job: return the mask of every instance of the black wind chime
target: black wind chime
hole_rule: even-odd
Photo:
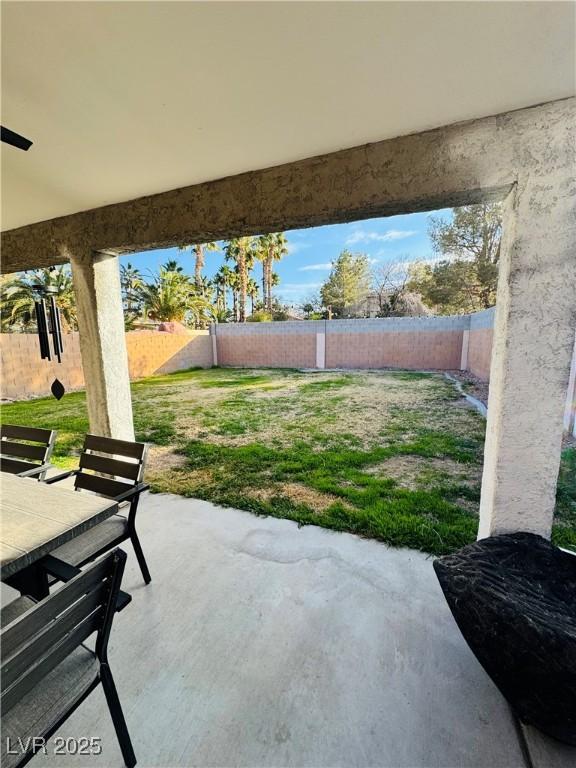
[[[62,335],[59,310],[55,300],[54,291],[43,285],[36,284],[34,288],[39,296],[35,301],[35,310],[40,348],[41,359],[53,360],[50,345],[50,336],[52,336],[53,353],[59,364],[63,350]],[[57,377],[51,385],[51,393],[59,401],[65,393],[65,388]]]
[[[35,284],[33,287],[38,297],[35,301],[35,311],[37,323],[37,328],[40,346],[41,358],[51,361],[50,338],[52,336],[54,354],[60,364],[63,350],[62,336],[59,311],[55,299],[55,291],[40,284]],[[4,126],[0,126],[0,141],[23,151],[28,151],[32,145],[32,141],[9,129]],[[51,385],[51,392],[58,401],[65,395],[65,388],[57,377]]]

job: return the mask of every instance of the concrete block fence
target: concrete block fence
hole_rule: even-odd
[[[317,321],[305,321],[253,324],[229,324],[213,326],[211,331],[217,364],[224,366],[255,367],[360,368],[457,369],[471,370],[482,379],[488,381],[494,309],[473,315],[440,317],[396,318]]]
[[[48,395],[53,380],[57,378],[63,383],[67,391],[81,389],[85,386],[78,333],[64,334],[64,353],[60,364],[54,361],[41,360],[37,336],[33,334],[9,334],[0,334],[0,361],[1,379],[0,394],[3,399],[16,400]],[[135,331],[126,333],[126,340],[131,380],[161,373],[168,373],[196,366],[208,368],[213,365],[212,342],[207,331],[201,331],[178,334],[149,331]]]
[[[256,323],[213,325],[210,330],[184,333],[169,333],[153,331],[135,331],[126,334],[130,374],[132,379],[199,366],[206,368],[216,365],[232,367],[347,368],[371,369],[382,368],[468,370],[484,381],[489,380],[494,316],[494,308],[463,316]],[[59,377],[68,391],[82,388],[84,384],[78,334],[69,334],[64,337],[65,349],[62,364],[40,360],[37,337],[33,334],[0,334],[1,397],[12,400],[48,395],[53,378]],[[576,341],[564,418],[565,430],[576,435]]]

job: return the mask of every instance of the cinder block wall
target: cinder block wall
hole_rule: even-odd
[[[468,350],[467,369],[472,373],[484,381],[488,381],[490,376],[491,354],[492,349],[493,331],[495,308],[491,308],[480,312],[470,315],[470,320]]]
[[[385,367],[415,369],[454,369],[460,367],[463,337],[463,332],[468,326],[468,317],[415,318],[392,318],[361,320],[340,320],[326,323],[326,367],[359,368],[380,368]]]
[[[463,333],[469,326],[469,316],[454,317],[369,319],[245,324],[226,324],[213,327],[217,342],[217,364],[224,366],[245,367],[264,366],[269,367],[370,368],[393,367],[415,369],[427,368],[452,369],[460,367],[462,351]],[[322,337],[322,344],[318,345],[317,337]]]
[[[0,334],[1,394],[2,398],[13,400],[50,395],[50,386],[57,377],[68,391],[84,388],[85,383],[83,374],[78,333],[64,334],[64,352],[61,365],[54,361],[41,360],[37,336],[33,334]],[[152,331],[134,331],[126,334],[130,374],[132,380],[159,373],[167,373],[196,366],[211,367],[213,363],[211,339],[207,331],[190,332],[185,334],[175,334]]]
[[[56,377],[62,382],[67,391],[83,388],[84,381],[78,336],[78,333],[63,335],[64,354],[61,362],[41,360],[37,334],[0,334],[0,371],[1,381],[0,392],[2,397],[8,399],[22,399],[50,394],[50,386]]]
[[[215,365],[238,367],[353,368],[466,369],[485,381],[489,381],[494,317],[493,308],[469,316],[321,321],[306,321],[251,324],[225,324],[212,327],[211,332],[199,331],[177,334],[149,331],[128,332],[126,338],[131,380],[197,366],[207,368]],[[0,393],[3,398],[14,400],[48,395],[54,378],[60,379],[68,391],[84,388],[84,383],[78,333],[64,335],[65,350],[61,364],[41,360],[36,334],[0,334]],[[565,429],[576,434],[576,344],[564,419]]]
[[[212,366],[212,345],[208,331],[191,331],[187,333],[167,333],[155,331],[135,331],[126,334],[126,339],[131,379],[141,378],[155,374],[172,372],[198,366],[207,368]]]
[[[288,322],[270,323],[226,324],[213,326],[212,332],[216,334],[217,346],[217,364],[222,366],[239,367],[316,367],[316,334],[325,325],[324,321],[286,321]]]

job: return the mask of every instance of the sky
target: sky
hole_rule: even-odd
[[[427,232],[429,215],[435,215],[449,218],[451,213],[448,209],[429,213],[418,213],[303,229],[286,231],[289,253],[273,267],[280,277],[280,284],[275,290],[275,295],[288,305],[299,305],[311,295],[317,292],[330,273],[331,263],[346,248],[353,252],[366,254],[374,268],[399,259],[410,261],[427,260],[434,256]],[[130,263],[141,271],[145,277],[151,271],[156,271],[160,265],[170,259],[177,259],[186,272],[194,273],[194,258],[190,251],[182,252],[175,248],[167,248],[121,256],[121,264]],[[220,250],[206,253],[205,275],[211,279],[225,260],[221,242]],[[253,273],[256,280],[261,284],[261,264],[257,261]]]

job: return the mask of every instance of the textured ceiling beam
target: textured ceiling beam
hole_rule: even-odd
[[[336,152],[263,170],[251,172],[107,206],[6,231],[1,236],[3,273],[66,262],[72,252],[111,251],[118,253],[274,231],[306,227],[473,203],[505,196],[523,172],[530,172],[530,165],[539,161],[566,125],[566,141],[574,116],[576,101],[572,98]]]

